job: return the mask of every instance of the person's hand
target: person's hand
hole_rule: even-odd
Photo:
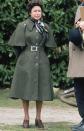
[[[77,24],[81,29],[82,30],[84,30],[84,21],[78,21]]]

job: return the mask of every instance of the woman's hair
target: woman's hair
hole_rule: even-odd
[[[33,7],[36,6],[40,6],[40,7],[43,11],[43,7],[42,2],[41,0],[32,0],[28,2],[27,6],[27,10],[29,14],[30,14]]]

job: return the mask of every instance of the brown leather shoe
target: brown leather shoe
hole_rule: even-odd
[[[29,128],[29,120],[24,120],[23,123],[23,128]]]
[[[35,119],[35,126],[39,128],[44,128],[44,126],[41,120],[39,119]]]

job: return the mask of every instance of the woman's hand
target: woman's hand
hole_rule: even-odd
[[[84,21],[78,21],[77,24],[81,29],[82,30],[84,30]]]

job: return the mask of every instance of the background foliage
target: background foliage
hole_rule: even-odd
[[[76,4],[75,0],[44,0],[44,17],[46,18],[46,22],[50,24],[51,24],[54,33],[54,37],[57,44],[57,48],[53,51],[49,50],[48,54],[50,61],[52,76],[53,85],[56,87],[65,88],[70,87],[72,83],[72,81],[67,78],[66,75],[68,63],[68,33],[69,29],[73,26],[74,20],[74,16],[77,6],[77,2]],[[4,87],[5,84],[6,86],[10,84],[14,70],[15,65],[15,61],[16,61],[14,53],[13,52],[13,56],[11,53],[14,50],[7,46],[7,43],[11,35],[15,29],[18,23],[26,19],[28,16],[26,9],[26,7],[27,1],[25,0],[0,0],[0,41],[0,83],[1,87]]]

